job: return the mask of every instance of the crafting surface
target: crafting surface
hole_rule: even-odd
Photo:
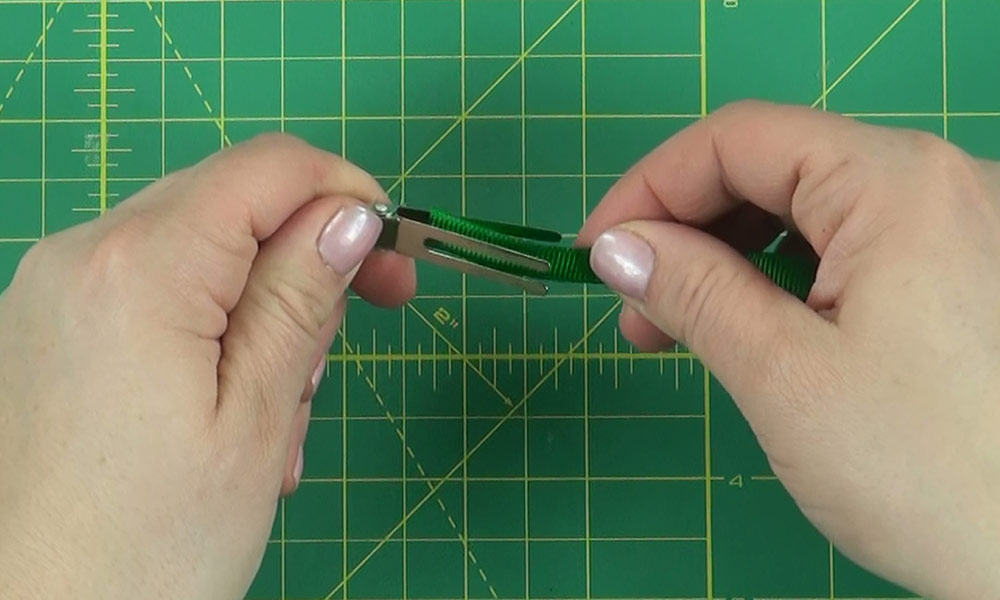
[[[351,0],[190,0],[103,2],[3,0],[0,7],[0,285],[5,286],[21,255],[39,237],[93,217],[161,175],[262,131],[284,129],[346,156],[378,176],[396,200],[573,233],[617,175],[658,142],[729,100],[751,96],[825,107],[874,122],[927,129],[982,155],[1000,155],[999,4],[984,0]],[[387,312],[352,300],[344,334],[333,348],[307,441],[304,481],[296,496],[281,505],[252,598],[828,598],[913,596],[866,573],[832,549],[798,514],[727,395],[690,356],[633,354],[616,329],[617,301],[604,288],[557,285],[546,299],[526,299],[503,287],[423,268],[419,296],[407,308]]]

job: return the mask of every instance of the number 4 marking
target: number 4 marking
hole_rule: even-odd
[[[743,479],[742,475],[738,475],[729,480],[728,485],[741,488],[743,487]]]

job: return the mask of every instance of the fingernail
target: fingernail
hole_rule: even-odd
[[[381,221],[373,212],[360,205],[351,205],[343,208],[331,219],[322,232],[318,244],[319,253],[326,264],[340,275],[346,275],[358,266],[374,245],[381,231]]]
[[[323,375],[325,374],[326,362],[326,357],[324,356],[315,369],[311,379],[312,389],[312,393],[315,394],[322,380]]]
[[[297,457],[296,463],[293,472],[293,476],[296,486],[298,486],[300,482],[303,471],[304,465],[304,449],[300,446]]]
[[[632,298],[640,299],[644,297],[654,265],[655,257],[652,248],[643,240],[637,236],[626,231],[619,230],[605,233],[598,237],[592,247],[590,261],[592,269],[608,286],[620,293]]]

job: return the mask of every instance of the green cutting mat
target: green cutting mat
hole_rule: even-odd
[[[700,0],[190,0],[105,2],[2,0],[0,12],[0,286],[5,286],[21,254],[39,237],[93,217],[161,175],[261,131],[282,129],[345,155],[378,176],[398,200],[573,232],[617,176],[661,140],[729,100],[751,96],[827,107],[873,122],[931,130],[983,155],[1000,156],[1000,4],[991,0]],[[252,598],[832,598],[912,596],[873,577],[836,552],[803,519],[777,481],[729,398],[691,356],[635,354],[616,330],[616,299],[600,288],[557,287],[544,299],[526,299],[502,288],[435,270],[423,270],[419,297],[403,310],[385,311],[352,302],[343,339],[334,346],[307,443],[305,477],[299,493],[281,506]]]

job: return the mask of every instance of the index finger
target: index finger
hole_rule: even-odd
[[[184,278],[207,287],[213,299],[229,311],[242,290],[260,243],[270,237],[296,213],[318,199],[339,196],[353,198],[367,204],[388,200],[386,193],[372,176],[346,159],[313,146],[290,135],[273,133],[262,135],[219,152],[178,174],[169,183],[125,201],[133,210],[120,214],[122,219],[136,212],[155,216],[156,229],[150,234],[156,248],[153,260],[168,261],[173,270],[181,269]],[[397,305],[412,295],[416,270],[412,260],[400,255],[370,256],[359,273],[357,291],[367,299],[381,305]],[[390,280],[393,285],[372,285]]]
[[[270,236],[293,214],[312,200],[330,196],[348,196],[370,204],[386,198],[386,194],[374,178],[362,169],[343,158],[310,145],[292,136],[272,133],[263,135],[213,155],[195,167],[192,173],[196,187],[210,193],[208,198],[198,198],[193,195],[175,199],[173,213],[202,227],[216,229],[215,233],[245,235],[261,240]]]
[[[636,220],[676,221],[702,227],[745,202],[750,202],[788,222],[792,222],[793,204],[799,184],[809,174],[829,171],[843,159],[844,151],[862,137],[867,126],[848,118],[801,107],[779,105],[756,101],[746,101],[727,106],[682,131],[659,146],[629,170],[608,192],[586,221],[578,237],[578,244],[589,246],[600,233],[621,223]],[[815,248],[822,243],[819,230],[810,230],[809,224],[795,223]]]

